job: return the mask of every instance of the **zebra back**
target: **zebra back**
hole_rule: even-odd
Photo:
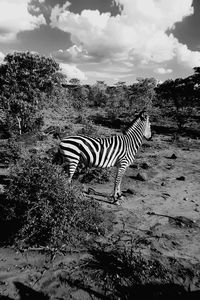
[[[146,121],[145,112],[141,112],[137,117],[131,124],[124,134],[109,136],[111,137],[100,138],[96,138],[84,136],[81,135],[68,137],[62,140],[59,147],[61,153],[66,160],[75,162],[77,165],[80,160],[87,166],[92,167],[92,166],[105,168],[117,165],[123,160],[129,164],[133,161],[136,153],[140,145],[141,145]]]

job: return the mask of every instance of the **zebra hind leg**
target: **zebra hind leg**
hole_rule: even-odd
[[[77,160],[73,159],[75,160],[70,160],[68,164],[68,172],[69,176],[68,183],[71,184],[72,179],[78,165],[79,161],[80,160],[75,159]]]

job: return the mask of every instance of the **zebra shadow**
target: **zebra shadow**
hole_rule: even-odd
[[[129,188],[121,192],[121,196],[117,202],[115,201],[113,195],[108,194],[99,192],[89,187],[87,191],[84,191],[84,195],[89,197],[91,199],[101,202],[109,204],[117,205],[117,206],[122,204],[126,199],[128,195],[135,195],[136,193],[135,191]]]
[[[94,193],[90,191],[86,191],[86,193],[84,190],[84,196],[88,197],[89,199],[104,203],[111,204],[115,205],[113,197],[108,194],[107,196],[107,194],[103,194],[99,192],[95,191],[95,193]],[[90,190],[89,188],[88,190]]]

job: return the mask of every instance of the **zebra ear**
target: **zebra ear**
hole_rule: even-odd
[[[140,117],[142,121],[146,119],[148,115],[146,108],[145,108],[141,111],[140,116]]]

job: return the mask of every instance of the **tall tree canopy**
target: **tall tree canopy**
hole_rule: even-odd
[[[174,80],[168,80],[157,86],[156,90],[158,97],[158,101],[157,105],[161,108],[166,116],[176,120],[178,128],[181,130],[185,123],[198,112],[198,108],[200,105],[200,68],[194,68],[195,72],[193,75],[183,79],[182,78],[178,78]]]
[[[16,52],[7,55],[4,59],[4,63],[0,65],[0,107],[4,112],[4,119],[9,129],[18,126],[20,133],[31,130],[40,123],[41,119],[39,112],[42,106],[45,95],[49,95],[52,91],[55,85],[60,83],[60,80],[62,76],[59,70],[59,64],[55,62],[52,58],[47,58],[38,54],[29,52]]]

